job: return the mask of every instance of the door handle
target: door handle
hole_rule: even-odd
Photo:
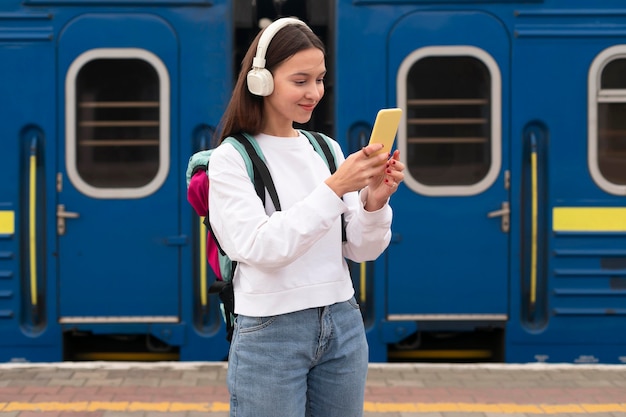
[[[510,228],[510,207],[508,202],[502,202],[502,207],[498,210],[492,211],[487,214],[487,217],[490,218],[501,217],[501,228],[504,233],[508,233]]]
[[[56,213],[57,217],[57,231],[58,235],[64,235],[66,230],[65,221],[66,218],[78,218],[80,217],[79,213],[75,212],[71,212],[65,211],[65,205],[61,204],[58,204]]]

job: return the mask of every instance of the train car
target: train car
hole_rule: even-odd
[[[363,270],[372,277],[371,292],[370,346],[374,360],[419,358],[429,360],[459,358],[513,362],[626,363],[626,128],[626,9],[623,2],[608,0],[455,1],[437,0],[338,0],[336,28],[336,130],[352,149],[357,149],[379,107],[401,107],[405,112],[396,143],[407,166],[406,181],[392,199],[394,210],[394,239],[383,260]]]
[[[226,104],[243,54],[260,26],[280,16],[296,16],[308,23],[327,45],[326,95],[307,127],[336,137],[347,154],[366,144],[378,109],[397,106],[404,110],[396,144],[407,167],[405,181],[391,199],[394,211],[393,238],[389,249],[376,261],[350,265],[369,340],[371,361],[626,362],[626,172],[626,8],[620,0],[478,0],[4,0],[0,6],[0,176],[0,361],[151,360],[226,360],[228,348],[217,299],[205,292],[212,278],[203,255],[205,230],[186,200],[185,169],[191,153],[212,146],[211,137]]]
[[[140,352],[158,352],[161,358],[222,360],[228,345],[223,337],[210,337],[220,331],[220,316],[199,293],[201,284],[194,275],[191,214],[185,195],[185,171],[189,155],[207,141],[210,133],[209,121],[218,120],[231,94],[232,6],[221,0],[137,1],[100,0],[6,0],[0,6],[0,92],[2,96],[0,174],[0,361],[51,361],[91,359],[98,352],[100,359],[113,359],[120,353],[107,347],[115,341],[125,345],[126,358]]]

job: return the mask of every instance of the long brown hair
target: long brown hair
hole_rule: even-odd
[[[254,95],[249,92],[247,84],[247,74],[252,67],[252,62],[255,56],[259,40],[263,31],[261,31],[253,41],[242,61],[241,69],[229,103],[219,125],[216,135],[219,143],[225,138],[235,133],[245,132],[254,135],[260,133],[262,127],[264,112],[264,102],[263,97]],[[299,25],[288,25],[279,30],[271,40],[266,52],[266,67],[270,72],[284,61],[300,51],[311,48],[317,48],[325,54],[325,48],[319,37],[306,27]]]

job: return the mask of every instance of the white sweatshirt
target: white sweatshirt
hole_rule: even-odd
[[[255,137],[264,155],[272,178],[275,184],[282,210],[276,212],[267,191],[265,209],[258,197],[248,174],[242,157],[232,145],[224,143],[213,152],[209,165],[209,201],[211,227],[222,247],[231,259],[238,262],[233,280],[236,313],[256,317],[277,315],[345,301],[355,294],[345,258],[358,262],[376,259],[390,243],[392,211],[388,204],[376,212],[368,212],[363,209],[367,190],[345,194],[343,201],[323,182],[331,175],[326,162],[314,149],[306,137],[301,132],[298,138],[277,137],[261,134]],[[339,166],[345,159],[338,142],[332,141]],[[345,216],[348,243],[342,243],[341,219],[342,212]]]

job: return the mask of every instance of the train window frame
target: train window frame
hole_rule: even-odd
[[[618,59],[626,59],[626,45],[615,45],[600,52],[592,62],[588,75],[588,169],[593,180],[600,189],[610,194],[622,196],[626,196],[626,185],[613,183],[603,175],[600,166],[599,149],[600,145],[599,122],[599,104],[614,103],[626,105],[626,89],[602,89],[601,83],[604,70],[609,64]]]
[[[489,53],[482,49],[471,45],[456,45],[452,46],[431,46],[419,48],[408,54],[402,62],[397,73],[397,106],[403,109],[404,116],[398,130],[398,148],[401,152],[401,161],[408,166],[407,153],[408,146],[406,116],[408,111],[407,94],[407,78],[410,71],[417,62],[425,58],[440,57],[470,57],[481,61],[486,67],[490,74],[491,90],[490,105],[491,163],[484,177],[478,182],[468,185],[428,185],[421,183],[409,174],[405,175],[404,183],[412,190],[420,194],[428,196],[470,196],[479,194],[486,190],[497,180],[502,164],[502,85],[500,68],[495,60]]]
[[[91,197],[103,199],[114,199],[141,198],[151,195],[161,187],[167,178],[170,167],[170,78],[167,68],[161,59],[150,51],[139,48],[95,48],[82,53],[72,62],[66,74],[65,87],[65,164],[68,177],[72,184],[82,193]],[[76,83],[80,70],[88,63],[98,59],[134,59],[146,61],[156,72],[159,81],[159,131],[158,146],[159,152],[157,172],[147,184],[137,187],[118,187],[112,188],[96,187],[86,182],[78,172],[76,147],[77,143],[76,125],[77,117],[76,94],[77,90]]]

